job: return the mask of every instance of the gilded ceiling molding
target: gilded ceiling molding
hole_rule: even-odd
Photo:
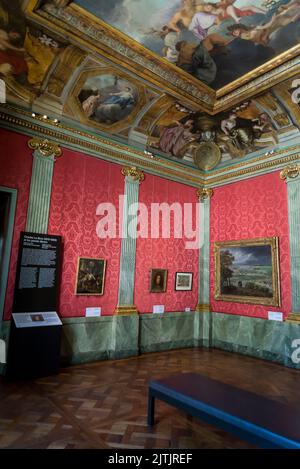
[[[53,142],[51,142],[47,139],[43,139],[36,137],[34,137],[28,141],[28,146],[30,149],[37,150],[42,156],[47,157],[53,156],[56,158],[62,155],[62,150],[59,145]]]
[[[285,179],[293,178],[291,179],[298,177],[300,172],[300,164],[296,164],[294,165],[290,165],[280,172],[280,178],[283,180],[287,180]]]
[[[64,50],[60,56],[57,64],[54,70],[49,79],[47,87],[47,91],[52,94],[58,97],[62,95],[63,91],[71,76],[73,71],[77,68],[84,59],[86,57],[87,53],[78,48],[74,46],[70,45]]]
[[[296,45],[292,49],[269,61],[265,64],[249,72],[238,79],[216,91],[216,96],[220,103],[221,102],[250,87],[257,87],[262,81],[266,81],[270,82],[275,76],[283,73],[298,65],[299,65],[300,59],[298,55],[300,47]],[[221,96],[225,96],[222,99]]]
[[[121,171],[122,175],[126,177],[128,177],[134,181],[138,181],[141,183],[145,178],[143,171],[140,170],[135,167],[123,167]]]
[[[209,188],[202,188],[197,190],[197,197],[201,200],[199,201],[204,201],[206,199],[210,199],[212,197],[214,193],[213,189]]]

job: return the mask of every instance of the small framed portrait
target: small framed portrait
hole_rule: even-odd
[[[78,295],[103,295],[104,289],[105,272],[106,266],[106,261],[103,259],[88,258],[78,257],[78,264],[76,281],[75,294]]]
[[[157,293],[161,293],[166,291],[167,279],[167,270],[163,269],[152,269],[151,271],[150,292]]]
[[[178,291],[188,291],[192,290],[193,274],[194,273],[186,272],[177,272],[175,278],[175,290]]]

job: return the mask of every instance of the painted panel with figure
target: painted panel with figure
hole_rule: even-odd
[[[109,74],[104,74],[93,77],[89,77],[86,81],[78,96],[83,113],[87,118],[99,123],[106,124],[112,124],[122,120],[129,116],[134,109],[138,99],[138,93],[134,86],[126,80],[115,75]]]
[[[31,91],[39,90],[46,75],[51,65],[63,47],[54,39],[42,30],[27,23],[22,8],[23,1],[19,0],[1,0],[0,7],[0,76],[6,79],[13,79],[22,86],[27,86]]]
[[[167,155],[189,161],[197,166],[202,170],[209,170],[216,166],[222,161],[244,157],[250,153],[265,147],[272,146],[278,143],[278,126],[267,112],[253,100],[242,103],[231,110],[214,116],[210,116],[201,112],[194,112],[176,102],[156,123],[148,140],[148,146],[154,148]]]
[[[116,28],[149,49],[216,89],[220,88],[245,74],[299,43],[300,35],[300,0],[214,0],[210,2],[201,0],[123,0],[75,0],[77,4],[110,25]]]

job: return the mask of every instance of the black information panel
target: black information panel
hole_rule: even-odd
[[[15,288],[14,305],[13,312],[21,312],[57,311],[58,302],[60,277],[62,238],[59,236],[22,232],[21,234],[17,273]]]

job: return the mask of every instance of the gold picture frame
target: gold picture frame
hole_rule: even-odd
[[[165,269],[153,269],[151,270],[150,291],[152,293],[162,293],[166,291],[167,281],[167,275],[168,271]]]
[[[215,300],[264,305],[275,306],[281,306],[280,293],[278,237],[271,237],[269,238],[257,238],[234,241],[216,242],[214,244],[215,268],[214,272],[215,278],[215,287],[214,296]]]
[[[85,295],[89,296],[93,295],[103,295],[104,291],[105,276],[106,264],[106,260],[103,259],[93,258],[78,257],[78,261],[76,279],[75,291],[75,295]]]

